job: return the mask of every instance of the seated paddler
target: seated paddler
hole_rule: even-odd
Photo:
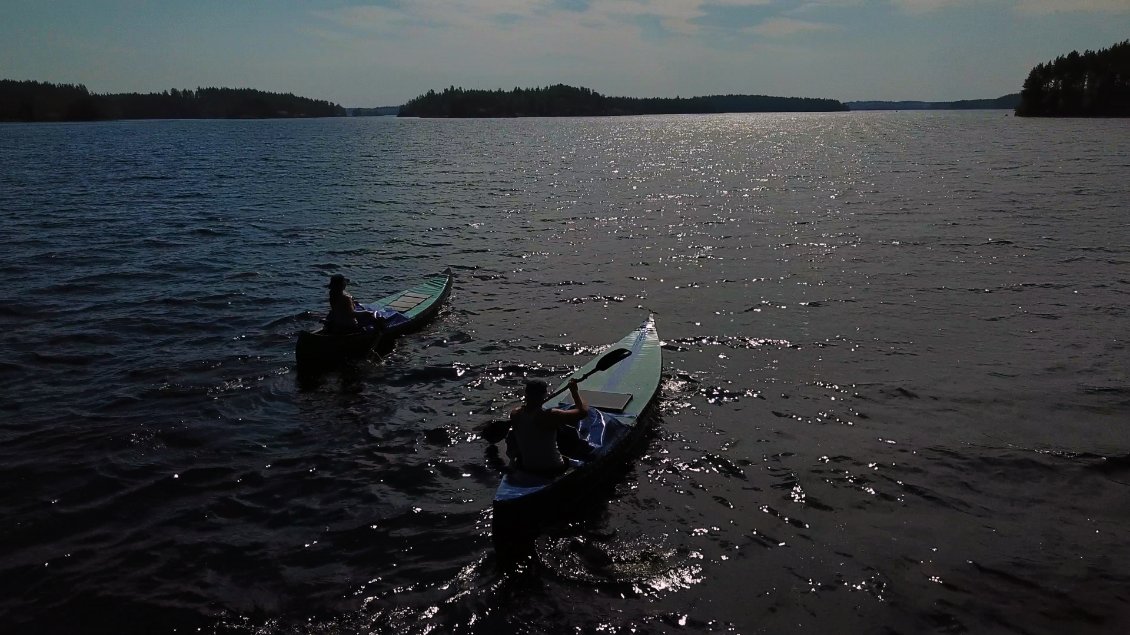
[[[577,435],[577,424],[588,416],[589,409],[579,390],[576,379],[571,379],[568,385],[574,405],[566,409],[556,408],[546,409],[542,407],[548,392],[548,386],[545,381],[535,380],[526,383],[523,404],[510,412],[511,428],[507,438],[507,452],[522,470],[539,474],[550,475],[561,473],[568,466],[562,454],[580,459],[587,458],[592,449]]]
[[[350,280],[342,274],[338,273],[332,275],[328,284],[330,309],[324,321],[324,327],[326,331],[340,334],[359,332],[363,330],[378,329],[383,328],[383,320],[371,312],[363,308],[345,289]]]

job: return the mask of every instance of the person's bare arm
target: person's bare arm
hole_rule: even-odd
[[[554,409],[549,412],[556,418],[561,419],[567,419],[570,423],[581,420],[588,416],[589,408],[583,397],[580,393],[578,384],[575,379],[570,379],[568,386],[573,399],[573,407],[568,409]]]

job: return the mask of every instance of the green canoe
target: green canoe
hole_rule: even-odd
[[[381,298],[370,304],[360,304],[361,308],[378,316],[385,326],[381,330],[369,329],[347,334],[327,333],[322,329],[313,332],[303,331],[299,333],[295,352],[298,365],[304,368],[329,366],[346,360],[365,357],[378,341],[387,343],[394,338],[420,328],[438,313],[450,293],[453,282],[453,277],[450,268],[439,275],[433,276],[413,287]]]
[[[578,435],[593,448],[592,458],[584,462],[575,461],[562,473],[554,477],[526,472],[518,469],[505,475],[496,491],[493,502],[496,510],[568,499],[608,479],[615,467],[622,466],[626,455],[642,438],[645,426],[640,417],[658,395],[662,369],[661,345],[653,317],[649,318],[640,326],[611,347],[627,349],[632,354],[607,370],[596,372],[579,383],[581,394],[590,407],[590,414],[579,426]],[[599,356],[576,372],[578,378],[596,367]],[[568,408],[573,404],[567,393],[563,402],[544,406]]]

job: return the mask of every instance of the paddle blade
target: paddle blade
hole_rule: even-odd
[[[494,444],[501,442],[505,439],[511,427],[511,421],[507,420],[493,420],[485,423],[478,427],[477,431],[479,435],[489,443]]]
[[[599,359],[594,367],[583,375],[575,378],[578,382],[582,381],[593,374],[607,370],[632,354],[630,350],[622,348],[618,348],[607,352]],[[557,396],[567,390],[567,386],[563,386],[548,396],[542,405],[550,403]]]
[[[623,348],[616,348],[604,354],[597,363],[595,367],[596,371],[604,371],[633,354],[630,350]]]

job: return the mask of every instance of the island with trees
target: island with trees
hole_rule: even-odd
[[[976,99],[947,102],[905,101],[854,101],[845,103],[852,111],[865,110],[991,110],[995,109],[1006,110],[1014,110],[1020,102],[1020,96],[1018,92],[993,99]]]
[[[685,98],[650,98],[608,97],[588,89],[559,84],[542,88],[503,90],[470,90],[452,86],[440,92],[432,91],[411,100],[400,108],[399,115],[403,117],[537,117],[728,113],[751,112],[828,112],[849,110],[846,106],[837,100],[753,95],[721,95]]]
[[[118,119],[200,119],[326,117],[346,116],[345,108],[327,101],[249,89],[217,88],[198,88],[194,90],[170,90],[159,93],[94,94],[82,85],[60,84],[32,81],[0,80],[0,121],[34,122],[111,120]]]
[[[347,108],[346,110],[348,115],[354,117],[392,116],[399,115],[400,106],[382,106],[380,107],[367,107]]]
[[[1024,83],[1020,103],[1014,112],[1019,116],[1088,117],[1130,117],[1130,39],[1103,50],[1080,53],[1076,50],[1047,63],[1042,63],[1033,68]]]

